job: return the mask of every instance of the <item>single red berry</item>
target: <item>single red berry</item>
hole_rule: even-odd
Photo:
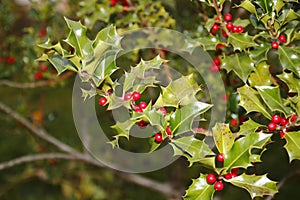
[[[42,79],[43,76],[42,73],[36,73],[34,76],[35,81],[36,80],[38,80]]]
[[[217,191],[219,191],[223,190],[223,182],[221,181],[216,182],[214,185],[214,189]]]
[[[46,36],[46,29],[40,29],[39,34],[40,37],[42,38]]]
[[[219,59],[218,57],[214,59],[213,62],[215,65],[219,66],[221,63],[220,57]]]
[[[241,116],[239,119],[240,123],[242,123],[246,121],[246,117],[245,116]]]
[[[280,35],[278,38],[278,39],[281,43],[285,43],[287,38],[286,37],[285,35]]]
[[[211,73],[212,72],[216,72],[220,70],[220,66],[216,65],[212,65],[210,68]]]
[[[227,24],[226,22],[226,27],[228,31],[231,31],[232,30],[234,26],[232,22],[228,22]]]
[[[214,184],[216,180],[216,178],[215,174],[208,174],[206,177],[206,182],[209,184]]]
[[[148,124],[149,123],[143,120],[142,120],[138,122],[138,126],[141,128],[145,128]]]
[[[40,68],[41,71],[43,72],[47,71],[47,66],[45,65],[41,65]]]
[[[238,33],[242,33],[244,30],[243,26],[237,26],[237,31]]]
[[[222,30],[222,33],[223,37],[227,38],[228,36],[227,32],[224,30]]]
[[[132,95],[131,93],[127,93],[126,95],[125,93],[124,100],[126,100],[126,101],[131,99]]]
[[[137,109],[136,107],[134,111],[137,113],[142,113],[144,111],[138,107]]]
[[[129,11],[129,7],[127,6],[123,6],[123,10],[124,12],[128,12]]]
[[[147,107],[147,103],[143,101],[142,100],[139,104],[139,108],[143,110],[144,109]]]
[[[212,27],[212,31],[215,32],[217,32],[219,29],[219,25],[215,23]]]
[[[155,142],[160,143],[162,142],[163,138],[162,139],[162,134],[160,133],[156,133],[154,136]]]
[[[122,0],[122,5],[124,6],[128,6],[128,4],[127,0]]]
[[[236,119],[232,119],[231,118],[230,123],[232,126],[237,126],[238,125],[238,121]]]
[[[238,31],[238,30],[237,26],[233,26],[232,28],[232,32],[235,33],[239,32]]]
[[[165,114],[163,115],[167,114],[167,111],[165,107],[160,107],[159,110],[163,113],[161,114]]]
[[[139,100],[141,96],[140,92],[139,92],[136,91],[132,93],[132,98],[133,100],[138,101]]]
[[[228,173],[224,175],[224,178],[228,180],[234,177],[232,175],[231,173]]]
[[[13,64],[15,62],[15,58],[12,56],[10,56],[7,60],[8,65],[9,64]]]
[[[217,155],[217,161],[222,162],[224,162],[224,155],[221,153]]]
[[[281,120],[281,117],[279,115],[275,115],[273,116],[272,117],[272,122],[276,123],[274,124],[279,124]]]
[[[217,17],[213,19],[216,21],[220,21],[220,19],[221,18]]]
[[[118,1],[119,0],[111,0],[110,3],[111,6],[116,6],[116,5]]]
[[[278,42],[275,41],[271,43],[271,47],[274,49],[278,49],[279,45]]]
[[[274,122],[270,122],[268,125],[268,129],[271,131],[277,130],[276,129],[276,124]]]
[[[168,126],[167,125],[166,132],[168,135],[172,135],[172,134],[170,126]]]
[[[283,139],[284,139],[284,137],[285,133],[283,131],[279,131],[281,132],[278,134],[280,134],[280,138]]]
[[[105,97],[101,97],[99,100],[99,104],[102,106],[103,106],[107,103],[107,99]]]
[[[290,119],[291,122],[295,122],[297,119],[297,115],[295,114],[293,114]]]
[[[232,177],[236,177],[239,171],[239,168],[232,168],[231,171]]]
[[[229,13],[228,13],[224,15],[224,20],[228,22],[232,20],[232,15]]]
[[[222,98],[224,101],[228,101],[229,97],[229,95],[228,94],[224,94],[222,97]]]
[[[284,126],[288,124],[288,120],[284,117],[282,118],[281,119],[280,123],[283,127]]]
[[[216,49],[222,49],[226,46],[223,44],[217,44],[216,47]]]

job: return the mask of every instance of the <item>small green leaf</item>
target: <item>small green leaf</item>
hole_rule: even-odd
[[[277,13],[278,14],[284,6],[285,4],[286,3],[282,0],[277,0],[276,4],[275,4],[274,8]]]
[[[228,36],[228,42],[233,45],[234,50],[238,50],[242,51],[246,49],[246,48],[258,46],[254,41],[253,43],[253,37],[248,35],[247,31],[246,33],[233,33]]]
[[[257,17],[257,14],[256,9],[254,4],[252,4],[250,0],[246,0],[244,1],[238,6],[243,8],[252,14],[255,14]]]
[[[263,10],[264,8],[265,13],[268,13],[272,11],[273,0],[257,0],[255,1]]]
[[[214,192],[214,186],[212,185],[207,184],[206,179],[206,175],[202,174],[201,174],[199,178],[193,180],[192,184],[189,187],[187,191],[186,189],[186,193],[184,197],[184,200],[212,200]]]
[[[270,108],[271,111],[278,111],[283,112],[287,115],[289,115],[291,111],[291,109],[290,108],[283,105],[283,103],[280,93],[279,87],[265,86],[256,86],[257,90],[261,97],[264,101],[266,105]]]
[[[115,136],[114,136],[118,142],[119,137],[124,137],[128,139],[129,139],[129,136],[130,130],[135,123],[135,122],[131,120],[127,120],[123,122],[118,122],[114,125],[110,128],[112,128],[117,131],[118,134]]]
[[[241,54],[235,54],[230,56],[226,56],[222,61],[222,68],[224,68],[229,71],[233,70],[238,76],[239,78],[245,82],[247,81],[249,75],[253,69],[254,67],[254,61],[252,60],[251,59],[248,54],[243,54],[243,53]]]
[[[282,23],[281,22],[281,26],[282,26],[289,22],[293,20],[299,19],[300,17],[300,15],[293,10],[294,9],[289,9],[288,12],[284,12],[285,17]]]
[[[264,103],[258,94],[258,92],[246,85],[237,89],[241,99],[239,105],[243,107],[244,107],[247,112],[248,113],[253,112],[257,112],[261,113],[266,117],[269,119],[271,119],[271,115],[264,104]]]
[[[236,177],[225,181],[229,182],[234,185],[238,187],[243,188],[247,190],[251,196],[252,199],[256,197],[262,197],[266,195],[273,195],[278,192],[278,191],[276,187],[276,182],[272,181],[265,175],[260,176],[256,175],[251,175],[243,174],[241,175]]]
[[[296,132],[287,132],[289,133],[285,134],[285,138],[287,142],[285,146],[284,146],[286,149],[288,153],[290,160],[291,161],[295,159],[300,159],[300,131]]]
[[[210,109],[212,105],[200,102],[195,102],[182,107],[182,108],[176,110],[170,117],[170,124],[171,130],[173,134],[179,134],[184,133],[190,131],[192,131],[192,123],[196,117]]]
[[[261,125],[255,122],[251,119],[249,119],[240,126],[240,129],[238,133],[240,135],[245,135],[250,134],[256,131]]]
[[[261,43],[261,44],[253,49],[254,50],[249,51],[249,54],[250,58],[254,60],[258,63],[262,62],[263,61],[267,60],[267,55],[268,51],[270,48],[270,47],[269,43]]]
[[[293,72],[299,77],[300,77],[300,48],[296,47],[295,48],[291,48],[286,46],[279,46],[278,51],[279,58],[283,68],[286,69],[287,69]]]
[[[254,68],[254,72],[250,74],[250,76],[248,80],[250,85],[253,86],[261,86],[265,85],[266,86],[270,86],[272,84],[271,75],[269,71],[269,66],[266,62],[262,62],[258,64],[256,68]]]
[[[234,139],[235,139],[234,135],[231,131],[228,124],[220,123],[216,123],[216,125],[212,128],[213,136],[215,143],[216,146],[220,154],[221,153],[225,155],[226,155],[229,150],[230,150],[234,143]]]
[[[260,149],[264,147],[268,142],[270,140],[271,134],[265,134],[261,132],[258,133],[254,132],[255,133],[248,134],[244,137],[241,138],[236,141],[235,142],[230,151],[225,155],[224,166],[226,168],[225,172],[233,167],[239,167],[246,168],[251,165],[250,161],[251,149],[254,148],[258,148]]]
[[[288,73],[284,72],[281,74],[276,76],[278,77],[283,81],[286,83],[289,88],[289,92],[297,93],[300,94],[300,81],[299,79],[295,77],[293,73]]]

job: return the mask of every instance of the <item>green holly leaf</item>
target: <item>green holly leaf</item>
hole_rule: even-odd
[[[300,15],[293,10],[294,9],[290,9],[288,10],[283,10],[283,14],[284,18],[282,21],[281,26],[282,26],[293,20],[299,19],[300,17]]]
[[[195,96],[196,94],[200,89],[199,85],[195,82],[193,74],[186,76],[182,76],[182,77],[170,82],[168,86],[166,87],[161,87],[162,92],[158,98],[154,106],[157,108],[167,106],[177,107],[180,105],[187,105],[198,101]]]
[[[300,77],[300,48],[292,48],[285,46],[279,46],[278,51],[279,58],[283,68],[286,69],[287,69],[293,72],[299,77]]]
[[[267,60],[267,55],[269,48],[270,50],[270,45],[265,43],[261,43],[261,44],[253,49],[254,50],[249,51],[249,54],[250,58],[254,60],[258,63],[262,62],[263,61]]]
[[[270,109],[272,111],[278,111],[283,112],[287,115],[289,115],[291,111],[291,109],[290,108],[283,105],[283,103],[280,93],[279,87],[265,86],[256,86],[258,92],[265,103]]]
[[[272,117],[268,109],[265,105],[263,101],[257,91],[246,85],[237,89],[241,99],[239,105],[243,107],[247,112],[248,113],[253,112],[257,112],[261,113],[270,120]]]
[[[234,142],[234,144],[229,152],[225,155],[224,166],[227,169],[224,171],[227,171],[233,167],[239,167],[246,168],[251,165],[250,161],[251,151],[254,148],[262,149],[269,141],[271,136],[273,135],[269,134],[265,134],[261,132],[258,133],[254,132],[255,133],[248,134]]]
[[[84,99],[85,100],[89,98],[91,98],[95,96],[96,95],[97,95],[96,89],[94,88],[92,88],[88,90],[86,90],[82,88],[80,88],[82,93],[82,96]]]
[[[266,13],[268,13],[272,11],[273,0],[256,0],[255,3],[261,7],[265,12]]]
[[[213,157],[206,157],[209,156],[215,155],[208,145],[201,140],[197,139],[193,136],[185,136],[187,137],[183,137],[176,139],[172,139],[170,143],[174,150],[174,155],[185,156],[188,160],[190,163],[190,167],[193,163],[197,162],[209,168],[215,168],[215,158]]]
[[[182,51],[186,51],[190,53],[191,54],[194,50],[196,48],[202,46],[204,50],[208,51],[211,50],[215,50],[217,44],[223,44],[225,43],[221,41],[219,37],[214,36],[210,35],[208,35],[208,36],[196,38],[197,39],[189,39],[185,40],[185,42],[183,46]]]
[[[84,26],[79,22],[78,22],[65,18],[65,20],[70,30],[69,34],[66,40],[65,41],[75,49],[75,54],[82,58],[86,58],[86,57],[90,56],[93,50],[92,46],[92,42],[86,35],[87,28]]]
[[[110,142],[108,142],[114,146],[112,147],[118,147],[118,141],[120,137],[124,137],[128,139],[129,139],[129,136],[130,130],[132,127],[136,122],[131,120],[127,120],[123,122],[118,122],[114,125],[110,127],[113,128],[118,134],[113,137],[116,139]]]
[[[285,134],[285,138],[287,142],[285,146],[284,146],[286,149],[288,153],[290,160],[291,161],[295,159],[300,159],[300,142],[299,144],[300,138],[300,131],[296,132],[287,132],[289,133]]]
[[[216,125],[212,128],[213,136],[215,143],[216,146],[219,152],[225,155],[227,154],[227,153],[232,147],[234,143],[234,139],[235,139],[234,135],[231,131],[228,124],[220,123],[216,123]]]
[[[252,4],[250,0],[246,0],[244,1],[238,6],[243,8],[252,14],[255,14],[257,17],[257,13],[256,8],[254,4]]]
[[[246,48],[258,46],[254,41],[253,43],[253,37],[248,35],[247,31],[246,33],[235,33],[229,34],[228,38],[228,42],[233,45],[234,50],[237,50],[242,51],[246,49]]]
[[[255,71],[252,73],[251,73],[248,80],[250,85],[253,86],[261,86],[265,85],[266,86],[270,86],[272,83],[271,75],[269,71],[269,66],[265,61],[260,63],[259,63],[256,68],[252,69]]]
[[[252,133],[256,131],[258,128],[259,127],[262,125],[255,122],[251,119],[249,119],[240,126],[240,129],[238,133],[240,135],[247,135]]]
[[[184,197],[185,200],[212,200],[214,192],[214,186],[212,185],[207,184],[206,179],[206,175],[202,174],[201,174],[199,178],[193,180],[192,184],[189,187],[187,191],[186,189],[186,193]]]
[[[272,196],[276,193],[278,192],[276,185],[276,182],[272,181],[265,175],[260,176],[256,175],[251,175],[243,174],[241,175],[236,177],[228,180],[225,179],[225,181],[229,182],[234,185],[238,187],[243,188],[247,190],[251,196],[252,199],[256,197],[262,197],[266,195],[270,195]]]
[[[173,134],[180,134],[185,133],[189,131],[192,131],[192,123],[196,117],[210,109],[212,105],[200,102],[196,102],[189,104],[181,108],[176,110],[170,117],[170,122],[169,120],[171,130]]]
[[[278,77],[283,81],[286,83],[289,88],[289,92],[296,93],[300,94],[300,81],[299,79],[295,77],[293,73],[288,73],[284,72],[281,74],[276,76]]]
[[[248,19],[243,19],[239,18],[235,20],[234,23],[235,26],[241,26],[245,27],[249,25],[250,24],[250,20]]]

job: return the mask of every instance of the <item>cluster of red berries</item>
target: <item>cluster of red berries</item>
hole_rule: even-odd
[[[220,191],[223,190],[223,184],[222,179],[224,178],[228,180],[237,176],[239,169],[237,168],[233,168],[230,173],[228,173],[222,176],[220,176],[213,174],[208,174],[206,177],[206,182],[211,185],[214,184],[214,188],[216,191]]]
[[[211,66],[210,69],[211,72],[215,72],[220,70],[221,66],[221,62],[220,58],[216,57],[213,61]]]
[[[278,130],[280,135],[280,138],[283,139],[285,134],[289,131],[289,128],[291,124],[295,123],[298,118],[296,114],[293,114],[290,118],[280,117],[280,116],[276,114],[277,115],[273,115],[272,118],[271,122],[268,124],[268,128],[271,132],[272,131]]]
[[[274,41],[271,43],[271,47],[274,49],[278,49],[279,45],[279,42],[282,44],[286,43],[287,38],[286,37],[285,35],[281,34],[277,39],[278,41]]]
[[[3,56],[0,58],[0,62],[5,62],[10,65],[14,64],[16,60],[15,57],[11,56],[7,57],[5,56]]]
[[[231,22],[232,18],[232,16],[230,13],[226,13],[223,18],[225,22],[225,26],[228,32],[233,33],[242,33],[244,31],[244,27],[242,26],[236,26]],[[211,29],[211,33],[212,35],[216,35],[217,32],[221,29],[222,34],[224,37],[228,37],[227,32],[223,29],[221,24],[222,22],[219,17],[215,18],[215,23],[213,25]]]
[[[155,134],[154,137],[155,142],[160,143],[163,141],[163,137],[162,133],[159,132]],[[172,136],[172,132],[170,126],[167,126],[165,131],[167,135]]]
[[[47,66],[45,65],[41,65],[39,69],[39,72],[35,73],[34,78],[36,81],[37,81],[43,78],[43,73],[47,71]]]

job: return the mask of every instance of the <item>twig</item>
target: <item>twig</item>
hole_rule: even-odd
[[[66,72],[66,73],[59,77],[60,78],[55,79],[42,81],[26,83],[16,82],[14,82],[6,80],[1,80],[0,82],[0,86],[7,86],[15,88],[26,89],[30,89],[40,87],[42,87],[57,83],[63,80],[68,78],[69,77],[73,74],[75,73],[71,72]]]

